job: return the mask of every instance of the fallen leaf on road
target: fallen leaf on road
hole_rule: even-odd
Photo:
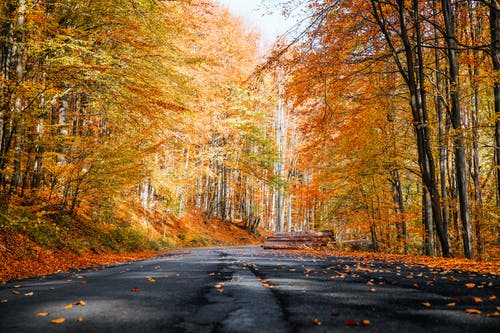
[[[377,291],[376,288],[371,288],[370,291],[374,293]]]
[[[45,312],[40,312],[35,314],[37,315],[35,316],[40,317],[45,317],[49,315],[51,313]]]
[[[475,288],[476,284],[475,286],[475,283],[466,283],[465,286],[466,287],[470,289]]]
[[[419,285],[416,283],[412,285],[414,288],[419,288]]]
[[[20,295],[22,293],[16,290],[12,290],[12,294],[16,295]]]
[[[51,323],[57,324],[61,324],[65,322],[65,318],[59,318],[51,320]]]
[[[495,300],[498,298],[494,295],[492,295],[488,298],[491,300]]]
[[[82,307],[86,305],[86,302],[82,300],[79,301],[74,303],[74,305],[82,306]]]
[[[361,324],[355,320],[349,319],[350,320],[346,320],[345,325],[348,326],[358,326]]]
[[[481,314],[481,311],[477,309],[466,309],[465,312],[471,314]]]
[[[474,303],[479,303],[483,302],[483,299],[479,297],[474,297]]]
[[[312,321],[314,325],[319,326],[323,325],[322,324],[322,321],[318,318],[314,318]]]
[[[34,294],[34,292],[29,292],[24,294],[26,296],[33,296]]]
[[[422,302],[421,304],[426,307],[431,307],[431,303],[427,302]]]
[[[500,311],[497,311],[489,313],[488,312],[487,317],[500,317]]]
[[[67,310],[69,310],[73,308],[73,304],[69,304],[63,307]]]
[[[449,279],[453,282],[458,282],[458,279],[453,276],[450,276]]]
[[[7,303],[8,301],[8,299],[2,299],[1,301],[0,299],[0,304]]]
[[[361,323],[362,325],[367,326],[371,324],[371,321],[369,320],[362,320]]]
[[[136,292],[140,290],[138,289],[140,288],[135,287],[131,288],[131,290],[132,292]]]
[[[19,283],[18,285],[14,285],[13,288],[20,288],[21,286]]]
[[[78,317],[77,320],[79,322],[83,322],[83,317]]]
[[[452,307],[456,306],[456,302],[452,302],[447,304],[448,307]]]
[[[86,281],[79,282],[83,285],[87,285],[89,283],[87,281]]]
[[[150,282],[155,283],[153,282],[157,282],[155,281],[157,280],[152,277],[148,276],[144,277]]]

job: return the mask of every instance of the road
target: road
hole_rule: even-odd
[[[348,257],[324,257],[262,250],[258,247],[238,247],[232,248],[194,249],[170,252],[153,259],[94,268],[11,282],[0,287],[0,332],[268,332],[500,332],[500,318],[490,315],[498,311],[500,283],[498,276],[465,273]],[[478,310],[482,313],[466,313],[467,309]]]

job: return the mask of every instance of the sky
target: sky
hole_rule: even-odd
[[[266,6],[262,6],[262,0],[219,0],[224,6],[228,7],[233,14],[243,18],[244,22],[252,29],[256,29],[261,35],[261,50],[264,51],[268,50],[276,40],[276,37],[284,33],[294,25],[295,20],[285,18],[281,13],[281,8],[272,8],[272,12],[268,7],[266,10]]]

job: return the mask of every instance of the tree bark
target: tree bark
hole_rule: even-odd
[[[474,256],[473,250],[468,191],[467,170],[466,163],[464,137],[462,125],[462,120],[460,106],[460,92],[458,76],[459,72],[458,54],[457,49],[458,47],[456,38],[454,18],[450,0],[442,0],[442,9],[445,26],[445,36],[449,66],[449,77],[451,88],[450,92],[451,100],[451,123],[455,131],[454,142],[454,148],[455,156],[457,185],[460,208],[460,216],[462,228],[464,251],[465,256],[470,259]]]
[[[394,44],[381,8],[379,0],[371,0],[372,6],[372,12],[386,40],[395,61],[398,69],[408,88],[410,99],[410,106],[412,114],[417,144],[419,166],[423,183],[429,193],[432,211],[433,219],[442,250],[442,255],[446,257],[452,256],[449,246],[447,234],[444,228],[441,207],[441,200],[436,179],[434,161],[432,151],[426,114],[425,104],[422,104],[422,96],[426,97],[423,90],[419,88],[419,78],[415,70],[418,65],[415,61],[415,47],[421,44],[419,40],[416,45],[412,44],[409,36],[405,1],[401,0],[396,0],[396,7],[398,12],[399,36],[403,44],[405,66],[401,60],[399,53]],[[415,16],[418,12],[418,0],[413,0],[413,10]],[[423,70],[422,67],[417,70]],[[422,86],[424,82],[420,82]]]
[[[498,78],[500,74],[500,31],[499,26],[500,14],[499,10],[500,6],[498,0],[492,0],[490,6],[490,15],[489,19],[490,23],[491,47],[491,53],[493,68],[494,90],[493,88],[494,95],[495,127],[495,131],[494,135],[495,139],[495,164],[497,180],[497,189],[496,193],[497,199],[497,207],[500,207],[500,82]]]

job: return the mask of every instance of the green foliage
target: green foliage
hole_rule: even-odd
[[[211,238],[207,236],[203,235],[196,234],[188,238],[188,242],[190,245],[195,247],[200,246],[207,246],[210,244]]]

